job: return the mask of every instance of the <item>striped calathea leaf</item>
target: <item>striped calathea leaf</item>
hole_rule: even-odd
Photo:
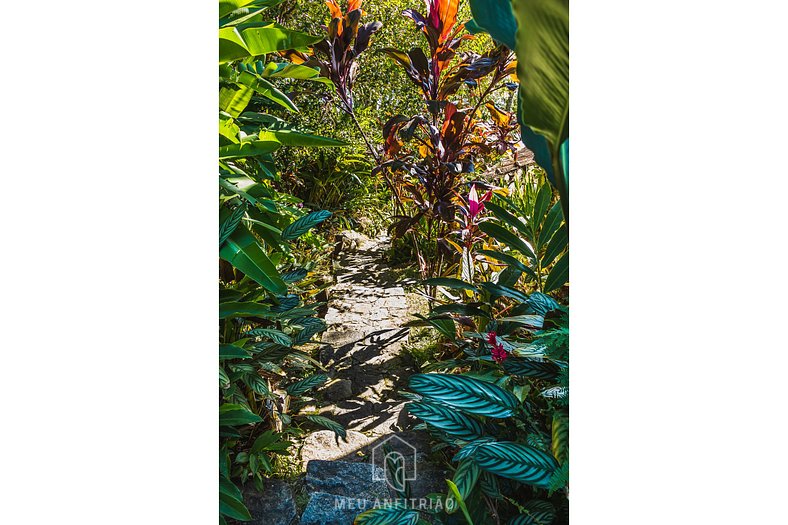
[[[449,407],[429,403],[419,402],[413,402],[408,404],[408,412],[448,435],[468,441],[478,439],[484,436],[484,431],[481,424],[476,420],[457,411]]]
[[[559,466],[557,461],[552,455],[535,448],[512,442],[493,442],[476,446],[470,456],[482,469],[501,477],[542,488],[549,488],[552,476]]]
[[[410,377],[409,385],[410,389],[434,402],[443,404],[469,414],[475,414],[495,418],[504,418],[512,416],[520,404],[518,399],[511,393],[493,384],[464,376],[448,374],[416,374]]]
[[[395,507],[382,507],[369,510],[357,516],[354,521],[354,525],[415,525],[419,520],[419,512],[412,510],[408,510]]]

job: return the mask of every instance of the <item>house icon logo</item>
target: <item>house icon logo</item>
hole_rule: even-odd
[[[400,493],[405,492],[407,483],[416,479],[417,475],[417,467],[416,448],[405,440],[395,434],[382,441],[372,448],[372,464],[380,469],[373,469],[373,481],[386,481],[390,488]]]

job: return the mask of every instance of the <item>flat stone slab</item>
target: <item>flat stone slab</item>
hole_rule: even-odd
[[[336,460],[346,458],[354,458],[358,456],[357,452],[373,441],[375,439],[360,432],[352,430],[347,430],[346,441],[340,439],[338,445],[335,438],[334,432],[330,430],[322,430],[311,433],[305,438],[303,446],[301,450],[301,457],[304,465],[313,460]]]
[[[354,520],[357,515],[373,507],[374,501],[346,497],[325,493],[316,492],[312,494],[309,502],[302,515],[299,525],[352,525]]]
[[[384,478],[385,474],[382,468],[366,463],[354,463],[342,461],[334,461],[312,460],[307,464],[306,485],[309,492],[319,492],[367,500],[385,499],[390,497],[388,486]]]
[[[263,491],[259,492],[253,483],[248,483],[244,489],[244,501],[252,517],[252,521],[244,522],[253,525],[290,525],[296,521],[298,517],[296,507],[290,486],[285,481],[274,479],[268,479],[263,482]]]

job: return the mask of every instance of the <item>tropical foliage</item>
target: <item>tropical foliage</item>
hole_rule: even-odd
[[[300,3],[293,0],[221,0],[219,21],[220,423],[220,519],[250,520],[243,502],[242,485],[262,483],[292,451],[292,441],[304,426],[328,428],[340,439],[346,429],[320,414],[298,415],[294,408],[328,380],[313,352],[316,336],[326,328],[320,314],[323,264],[329,251],[325,238],[333,228],[388,229],[397,246],[408,245],[403,260],[416,267],[430,311],[410,324],[433,328],[441,343],[401,394],[408,400],[407,412],[433,439],[433,449],[455,468],[444,494],[432,495],[446,504],[429,515],[398,503],[359,514],[356,524],[474,523],[547,524],[568,522],[568,278],[568,2],[561,0],[429,0],[421,11],[409,0],[394,0],[386,5],[358,0]],[[499,176],[492,168],[504,160],[517,166],[512,177]],[[411,490],[404,482],[397,492],[406,499]],[[517,163],[532,153],[534,162]]]
[[[220,257],[219,328],[220,523],[229,518],[245,521],[251,519],[235,480],[252,481],[260,488],[264,476],[271,473],[275,456],[289,453],[292,418],[288,409],[295,399],[308,394],[328,379],[319,372],[320,365],[303,349],[326,325],[317,315],[319,304],[310,298],[309,277],[311,262],[301,260],[291,247],[331,215],[330,211],[306,209],[298,199],[276,189],[279,173],[271,153],[285,146],[327,147],[345,145],[341,141],[305,132],[268,112],[272,107],[297,112],[297,107],[275,83],[318,79],[319,71],[306,66],[276,60],[272,54],[317,43],[321,39],[286,29],[264,17],[267,8],[276,3],[269,0],[220,2],[219,179],[219,253]],[[333,430],[342,437],[345,429],[325,417],[306,416],[304,420]]]

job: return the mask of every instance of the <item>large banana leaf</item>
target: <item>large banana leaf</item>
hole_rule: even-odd
[[[314,36],[301,32],[290,30],[272,22],[263,25],[241,29],[241,26],[226,27],[219,30],[219,64],[251,56],[260,56],[268,53],[292,49],[302,49],[315,44],[324,38],[319,36]]]
[[[471,414],[476,414],[496,418],[505,418],[513,415],[515,410],[519,405],[519,400],[511,393],[493,384],[463,376],[447,374],[416,374],[410,377],[409,384],[410,389],[417,393],[430,399]]]
[[[518,76],[520,81],[519,120],[524,129],[523,141],[531,150],[544,149],[544,142],[525,132],[525,127],[545,140],[552,160],[549,166],[542,165],[552,176],[552,180],[560,194],[564,214],[568,219],[568,164],[561,162],[561,153],[569,136],[569,11],[568,0],[513,0],[514,11],[518,22],[518,30],[516,51],[518,60]]]
[[[502,477],[543,488],[549,488],[552,474],[560,467],[553,456],[535,448],[511,442],[492,442],[479,445],[473,451],[471,456],[483,470]]]

